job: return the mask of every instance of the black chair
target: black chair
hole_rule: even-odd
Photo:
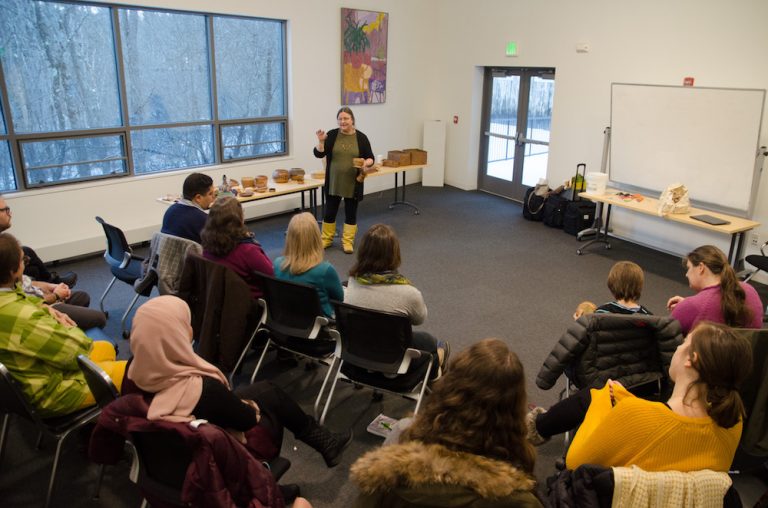
[[[375,390],[395,394],[416,401],[414,415],[418,412],[424,394],[427,389],[431,370],[436,364],[436,355],[412,348],[412,330],[409,318],[401,314],[373,310],[333,301],[337,328],[329,331],[336,340],[336,349],[334,353],[339,365],[327,397],[319,422],[324,423],[338,380],[369,387]],[[321,389],[321,395],[334,370],[330,368]]]
[[[765,252],[765,249],[768,245],[768,240],[760,246],[760,254],[747,255],[744,260],[756,268],[752,271],[744,278],[744,282],[748,282],[756,274],[761,271],[768,273],[768,256]],[[763,321],[768,321],[768,306],[766,306],[763,317]]]
[[[64,416],[51,418],[42,418],[26,399],[20,387],[5,366],[0,363],[0,413],[4,413],[2,428],[0,432],[0,459],[3,453],[9,425],[10,415],[15,414],[33,423],[39,432],[37,446],[39,450],[43,435],[52,436],[56,441],[56,448],[44,506],[48,507],[50,503],[63,442],[71,433],[92,421],[99,415],[100,409],[96,406],[81,410]]]
[[[270,346],[290,352],[323,363],[332,369],[336,358],[331,356],[335,349],[335,340],[330,337],[327,330],[331,321],[323,312],[317,290],[313,286],[262,275],[261,280],[264,297],[258,300],[264,311],[257,333],[264,330],[268,337],[251,378],[252,384],[262,365]],[[317,416],[321,392],[315,402],[315,416]],[[324,359],[331,357],[330,364]]]
[[[103,408],[120,396],[119,391],[107,373],[87,356],[83,355],[78,355],[77,360],[79,366],[84,375],[87,384],[96,401],[99,408]],[[105,464],[101,464],[95,492],[94,499],[98,499],[103,478]]]
[[[124,338],[128,337],[128,332],[125,327],[127,317],[140,296],[148,297],[156,282],[156,276],[148,278],[142,278],[142,264],[144,258],[134,255],[122,230],[106,222],[101,217],[95,216],[96,221],[103,227],[107,242],[107,247],[104,254],[105,259],[109,265],[113,277],[99,300],[100,309],[104,311],[104,299],[117,280],[121,281],[131,286],[136,294],[121,319],[121,330]],[[135,285],[138,279],[142,281],[139,285]]]

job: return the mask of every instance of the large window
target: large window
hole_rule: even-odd
[[[88,3],[68,3],[43,0],[1,0],[0,11],[0,187],[3,191],[209,165],[230,161],[287,154],[285,23],[281,21],[134,8]]]

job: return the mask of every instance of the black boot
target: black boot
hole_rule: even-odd
[[[278,486],[280,490],[286,505],[291,505],[300,494],[300,489],[299,485],[295,484],[279,484]]]
[[[329,468],[335,466],[340,462],[343,451],[351,442],[353,437],[351,429],[345,433],[333,433],[325,427],[320,425],[313,419],[305,431],[295,437],[304,442],[317,451],[323,456],[326,464]]]

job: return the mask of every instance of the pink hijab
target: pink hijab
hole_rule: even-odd
[[[139,308],[134,316],[129,346],[134,356],[128,371],[128,377],[142,390],[155,394],[146,417],[150,420],[160,419],[177,422],[184,422],[194,420],[193,410],[201,397],[203,376],[212,377],[229,386],[227,379],[219,369],[196,354],[192,347],[192,333],[190,309],[184,301],[174,296],[161,296],[150,299]]]

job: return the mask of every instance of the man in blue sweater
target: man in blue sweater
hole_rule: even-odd
[[[185,180],[183,186],[183,197],[169,208],[164,215],[161,232],[167,234],[185,238],[200,243],[202,239],[200,235],[208,216],[205,212],[215,200],[217,191],[210,176],[199,173],[192,173]]]

